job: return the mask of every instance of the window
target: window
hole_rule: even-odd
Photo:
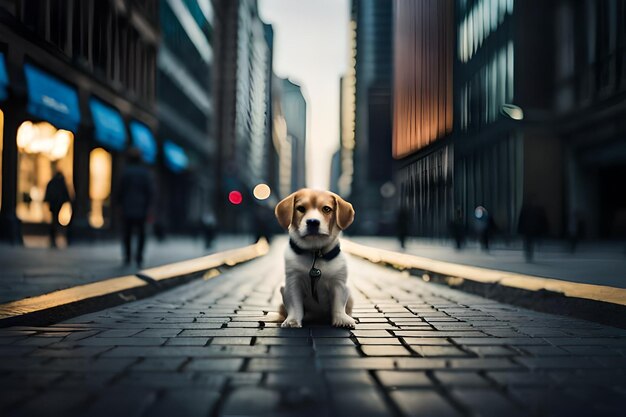
[[[16,212],[21,221],[35,223],[50,222],[51,215],[44,201],[46,186],[56,171],[60,171],[64,175],[71,197],[73,193],[73,134],[67,130],[57,129],[48,122],[34,123],[26,120],[19,128],[17,134],[18,158],[18,166],[17,203]],[[59,220],[62,225],[67,225],[71,217],[71,205],[66,202],[59,215]]]
[[[102,228],[107,224],[110,218],[110,200],[112,176],[112,158],[111,154],[102,148],[97,148],[91,151],[89,161],[89,194],[91,202],[91,209],[89,215],[89,222],[92,227],[97,228]]]

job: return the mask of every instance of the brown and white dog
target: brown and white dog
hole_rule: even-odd
[[[333,326],[354,328],[355,320],[350,316],[352,311],[352,299],[347,285],[347,269],[346,260],[339,248],[339,234],[353,223],[355,213],[352,205],[334,193],[309,189],[301,189],[279,202],[275,209],[275,214],[281,226],[289,232],[290,240],[285,253],[285,286],[281,288],[284,306],[282,327],[301,327],[303,320],[324,320],[330,319]]]

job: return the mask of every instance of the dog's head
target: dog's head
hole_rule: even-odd
[[[275,214],[281,226],[288,231],[290,236],[296,244],[304,249],[319,249],[333,242],[338,236],[341,231],[349,227],[353,222],[355,213],[351,204],[334,193],[309,189],[302,189],[286,197],[276,205]]]

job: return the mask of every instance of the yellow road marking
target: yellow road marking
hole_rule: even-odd
[[[431,272],[448,277],[447,281],[453,286],[461,284],[459,279],[465,279],[488,284],[493,284],[532,291],[544,290],[561,293],[566,296],[605,302],[622,305],[626,305],[626,289],[599,285],[579,283],[522,274],[479,267],[470,266],[435,260],[419,256],[385,250],[359,244],[346,239],[342,239],[342,249],[351,254],[378,263],[383,262],[391,265],[397,269],[414,269]]]

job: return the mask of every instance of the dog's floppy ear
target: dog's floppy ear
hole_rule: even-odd
[[[352,205],[339,196],[335,194],[334,195],[336,203],[336,218],[337,224],[341,230],[345,230],[351,225],[354,219],[355,213]]]
[[[295,197],[295,193],[291,194],[277,204],[275,210],[275,215],[279,223],[284,229],[288,230],[292,220],[293,216],[293,212]]]

